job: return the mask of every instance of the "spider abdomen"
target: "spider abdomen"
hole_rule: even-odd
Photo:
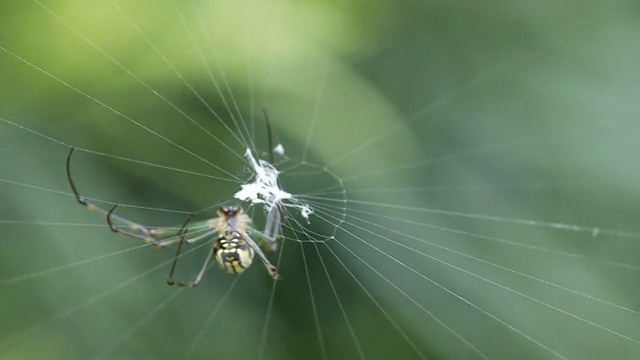
[[[216,261],[222,269],[226,270],[229,273],[240,273],[250,266],[254,257],[254,251],[249,245],[240,232],[236,231],[227,231],[215,240],[214,251],[214,256]]]

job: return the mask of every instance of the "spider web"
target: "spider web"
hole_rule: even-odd
[[[0,353],[2,358],[227,358],[516,358],[527,352],[531,358],[632,358],[640,348],[638,228],[637,112],[637,64],[631,60],[637,52],[637,14],[625,0],[607,4],[551,3],[532,8],[514,4],[504,6],[367,3],[213,2],[52,2],[38,0],[0,5],[0,52],[3,95],[0,99],[0,176],[2,245],[0,288],[5,327],[0,332]],[[200,221],[214,216],[218,206],[239,203],[252,216],[256,233],[264,229],[268,210],[275,204],[284,204],[283,239],[278,250],[267,254],[283,278],[273,283],[260,265],[232,277],[212,266],[198,289],[183,290],[164,285],[175,248],[159,250],[109,232],[104,218],[77,206],[67,182],[63,164],[70,147],[75,147],[73,175],[81,194],[107,208],[117,203],[119,215],[146,225],[177,227],[192,213]],[[199,269],[212,244],[208,240],[184,247],[176,277],[190,279]],[[274,137],[270,142],[262,109],[268,112]]]

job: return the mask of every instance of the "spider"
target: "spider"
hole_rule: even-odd
[[[168,285],[178,286],[195,287],[199,285],[208,266],[211,257],[215,258],[220,267],[230,273],[240,273],[250,266],[256,253],[260,259],[268,273],[274,280],[279,278],[276,267],[271,264],[259,246],[249,235],[251,219],[239,206],[222,206],[217,212],[218,217],[204,221],[202,227],[195,223],[192,227],[186,228],[194,214],[189,216],[178,232],[173,232],[171,228],[160,228],[148,227],[114,214],[117,204],[107,211],[90,202],[79,193],[71,175],[70,162],[75,148],[71,148],[66,161],[66,171],[69,184],[77,202],[90,210],[100,213],[106,216],[108,226],[113,232],[141,240],[158,248],[163,248],[174,243],[179,242],[167,282]],[[190,282],[177,282],[173,280],[173,276],[182,245],[186,243],[193,243],[204,238],[210,238],[214,236],[212,248],[195,280]],[[262,237],[269,248],[273,250],[277,247],[277,241],[281,233],[281,210],[277,205],[274,211],[269,211],[265,232]],[[187,238],[188,231],[195,229],[205,229],[202,234]],[[116,222],[126,225],[129,229],[122,229],[116,226]]]
[[[259,256],[271,277],[275,280],[279,277],[276,267],[271,264],[255,241],[246,233],[252,220],[239,206],[223,206],[218,211],[218,217],[207,221],[209,228],[219,236],[213,241],[213,247],[210,255],[206,258],[200,271],[193,282],[174,282],[173,275],[182,245],[187,241],[185,228],[191,217],[185,223],[179,232],[181,241],[178,245],[168,279],[166,284],[177,286],[195,287],[200,283],[207,268],[211,257],[214,257],[219,266],[228,272],[237,274],[242,272],[252,264],[255,252]]]

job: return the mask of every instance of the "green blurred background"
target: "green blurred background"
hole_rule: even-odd
[[[188,1],[88,2],[66,1],[7,1],[0,3],[0,296],[0,359],[37,359],[292,358],[635,358],[640,349],[639,171],[640,7],[634,1],[448,2],[338,1],[330,2],[258,1]],[[276,140],[285,146],[287,158],[278,158],[283,187],[313,205],[316,211],[303,230],[287,231],[281,253],[268,254],[284,278],[274,286],[259,265],[237,278],[212,268],[197,290],[180,290],[164,285],[174,250],[157,250],[109,232],[103,218],[80,207],[71,196],[63,166],[70,146],[78,148],[73,160],[74,179],[83,195],[120,206],[118,213],[147,225],[176,226],[192,211],[201,220],[212,216],[251,176],[240,137],[252,140],[259,157],[268,157],[262,108],[267,108]],[[186,279],[197,271],[207,251],[207,245],[181,258],[179,276]],[[262,208],[243,204],[261,227],[264,223]]]

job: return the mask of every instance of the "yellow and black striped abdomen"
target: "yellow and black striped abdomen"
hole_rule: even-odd
[[[215,259],[222,269],[226,270],[229,273],[240,273],[250,266],[254,257],[254,251],[249,245],[241,233],[237,231],[227,231],[217,238],[214,245],[214,255]]]

